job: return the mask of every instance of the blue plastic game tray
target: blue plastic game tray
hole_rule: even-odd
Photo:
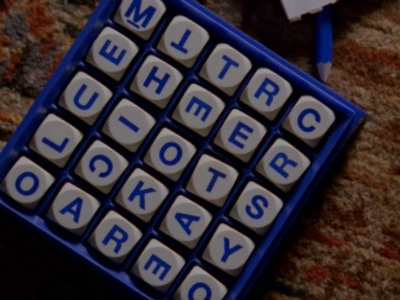
[[[130,289],[135,299],[244,299],[288,229],[365,115],[363,111],[192,0],[102,0],[0,155],[0,205],[50,236]],[[61,104],[61,99],[71,100],[65,91],[78,86],[71,83],[81,73],[106,88],[93,95],[92,102],[108,89],[111,97],[97,115],[86,118],[75,111],[85,106],[76,104],[75,108]],[[132,174],[139,168],[149,178],[164,187],[165,196],[154,211],[146,216],[140,215],[129,205],[145,204],[146,193],[128,201],[118,201]],[[59,197],[66,183],[83,194],[89,206],[84,214],[75,197],[57,210],[55,201],[65,201],[67,196]],[[135,146],[131,138],[144,123],[133,124],[147,115],[149,130]],[[111,121],[123,99],[126,106],[137,114],[127,114]],[[110,65],[121,66],[127,56],[135,56],[123,72],[111,72]],[[207,128],[200,128],[212,110],[220,107],[215,119]],[[55,159],[75,140],[76,144],[64,160]],[[188,243],[181,234],[200,231],[201,235]],[[208,172],[200,172],[205,155],[212,158]],[[83,97],[87,85],[81,84],[72,99]],[[196,87],[194,96],[182,105],[190,87]],[[71,225],[88,216],[85,226],[73,229]],[[179,172],[169,171],[184,159],[188,159]],[[162,101],[156,98],[169,88],[173,91]],[[115,179],[106,178],[118,168],[122,170]],[[107,186],[98,184],[100,177],[111,180]],[[198,52],[192,59],[185,59],[185,54]],[[280,101],[281,105],[272,112],[267,110]],[[123,125],[126,138],[116,128]],[[180,205],[184,202],[189,205],[187,211]],[[192,272],[195,266],[199,267],[195,277]],[[181,119],[175,116],[181,107]],[[123,21],[115,22],[117,14]],[[190,43],[191,34],[197,38]],[[212,167],[228,171],[215,171]]]

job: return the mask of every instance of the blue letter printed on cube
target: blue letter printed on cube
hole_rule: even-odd
[[[188,52],[188,50],[184,48],[184,46],[186,43],[192,32],[188,29],[184,32],[184,33],[179,43],[171,42],[171,46],[181,52],[185,54],[189,53]]]
[[[90,171],[94,173],[96,170],[96,165],[95,167],[96,162],[101,161],[106,165],[106,171],[99,173],[99,177],[101,178],[105,178],[110,175],[113,169],[113,165],[112,162],[107,156],[103,155],[96,155],[91,159],[89,163],[89,167]]]
[[[79,223],[79,219],[82,208],[83,201],[82,198],[78,197],[70,203],[62,209],[61,208],[60,213],[64,215],[64,214],[69,213],[73,216],[73,220],[75,223]]]
[[[321,119],[320,115],[316,110],[309,108],[301,112],[298,117],[298,121],[297,122],[300,129],[305,132],[311,132],[315,130],[315,127],[311,125],[307,127],[308,126],[305,126],[303,122],[305,117],[309,114],[313,115],[316,122],[319,123],[320,123]]]
[[[148,270],[152,264],[154,262],[156,265],[152,273],[155,276],[162,267],[163,269],[158,279],[162,281],[168,273],[171,268],[171,267],[168,263],[164,261],[160,258],[154,254],[152,254],[147,262],[144,267],[145,270]]]
[[[156,94],[160,95],[168,82],[168,81],[171,76],[170,74],[166,73],[163,78],[160,78],[156,77],[156,74],[158,70],[158,67],[154,66],[150,72],[147,78],[144,83],[144,87],[148,88],[152,81],[153,81],[159,84],[156,90],[155,91]]]
[[[94,103],[97,99],[99,97],[99,93],[95,92],[93,94],[84,104],[81,103],[81,99],[87,88],[87,86],[86,84],[82,84],[81,88],[78,91],[74,97],[74,105],[81,110],[88,110],[92,107]]]
[[[145,196],[146,194],[156,192],[156,190],[152,188],[142,189],[144,182],[140,180],[134,189],[131,194],[128,198],[128,200],[132,202],[136,197],[139,197],[139,205],[144,211],[145,209]]]
[[[190,112],[194,105],[197,105],[197,108],[194,113],[194,116],[198,117],[202,110],[204,110],[204,112],[202,116],[201,117],[201,121],[205,122],[207,119],[207,118],[212,110],[212,106],[211,106],[204,102],[200,99],[194,96],[193,96],[189,103],[188,104],[185,111],[188,113]]]
[[[254,130],[252,128],[245,124],[239,121],[236,126],[228,140],[230,142],[237,147],[241,149],[245,148],[244,144],[243,144],[236,139],[238,137],[244,140],[245,141],[247,140],[249,136],[240,131],[243,130],[251,134]]]
[[[116,52],[117,52],[119,47],[117,45],[113,45],[111,51],[107,52],[111,44],[111,40],[107,40],[100,51],[99,54],[112,63],[118,66],[121,62],[125,56],[127,52],[125,49],[121,50],[118,56],[116,57],[115,58]]]
[[[234,247],[230,248],[230,242],[228,238],[224,237],[224,253],[222,257],[221,256],[221,260],[224,264],[232,254],[238,251],[243,248],[240,244],[235,245]]]
[[[148,6],[143,12],[141,12],[141,8],[142,0],[132,0],[132,4],[129,7],[125,14],[126,19],[127,17],[127,22],[136,28],[146,28],[149,23],[154,15],[156,11],[156,8],[152,6]],[[141,21],[142,21],[141,25],[137,24]]]
[[[264,214],[264,211],[262,207],[267,208],[268,206],[268,202],[266,198],[260,195],[254,195],[251,201],[252,205],[253,206],[247,205],[246,207],[246,211],[247,215],[253,219],[261,219]],[[256,211],[256,213],[255,214],[252,210],[253,207]]]
[[[183,153],[183,152],[181,148],[177,143],[173,142],[168,142],[162,146],[159,153],[159,157],[162,163],[168,166],[172,166],[177,164],[181,160]],[[176,150],[176,154],[174,158],[170,160],[168,160],[165,156],[166,153],[170,148],[174,148]]]
[[[65,138],[61,144],[57,144],[46,138],[43,138],[41,142],[55,151],[59,153],[62,153],[68,144],[70,140],[67,138]]]
[[[225,55],[223,55],[222,59],[226,61],[226,63],[222,70],[221,71],[218,77],[218,78],[222,80],[226,75],[231,66],[236,68],[239,67],[239,63],[238,63],[232,59]]]
[[[277,154],[276,155],[271,161],[269,165],[272,168],[282,176],[285,178],[286,178],[290,175],[284,170],[287,165],[289,165],[293,167],[296,167],[298,164],[294,161],[288,158],[288,157],[285,153],[281,152]],[[279,160],[283,160],[282,161],[280,165],[277,164]]]
[[[187,235],[191,235],[191,231],[190,226],[191,226],[192,222],[198,222],[200,219],[200,217],[192,215],[181,213],[176,213],[175,216],[175,218],[180,225],[186,233]]]
[[[202,282],[197,282],[189,289],[188,294],[188,299],[191,300],[210,300],[212,296],[212,292],[211,289],[206,283]],[[202,299],[197,298],[196,299],[194,295],[197,290],[203,290],[205,295],[204,296]]]
[[[16,180],[15,185],[17,192],[24,196],[30,196],[32,195],[38,190],[39,186],[39,179],[37,175],[31,172],[24,172],[19,175]],[[29,178],[32,180],[32,186],[28,189],[24,189],[22,186],[22,182]]]
[[[213,174],[209,184],[206,190],[208,191],[206,192],[210,192],[212,191],[214,186],[216,182],[219,177],[225,179],[227,175],[211,167],[209,167],[208,171]]]
[[[262,94],[265,94],[267,97],[265,103],[268,106],[270,106],[273,100],[274,96],[275,96],[279,93],[280,89],[278,85],[274,82],[268,78],[265,78],[263,82],[259,88],[256,92],[254,96],[255,98],[259,99]],[[270,88],[268,87],[272,87],[272,89]]]
[[[128,233],[121,228],[115,224],[108,233],[105,237],[102,242],[106,246],[111,240],[115,241],[116,244],[114,250],[114,251],[117,255],[121,248],[123,243],[125,243],[128,239]],[[116,235],[118,234],[119,236]]]
[[[127,119],[123,116],[121,115],[118,120],[124,125],[136,133],[139,131],[139,128],[134,124]]]

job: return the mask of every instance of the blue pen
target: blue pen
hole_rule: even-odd
[[[332,6],[328,5],[320,12],[316,16],[316,63],[318,71],[320,77],[323,82],[327,82],[332,65],[332,57],[333,37],[331,17],[332,15]]]

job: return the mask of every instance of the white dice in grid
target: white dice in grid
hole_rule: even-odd
[[[192,249],[194,248],[208,226],[213,216],[206,210],[194,202],[183,196],[178,196],[169,210],[160,228],[164,232],[179,242]]]
[[[160,108],[164,108],[179,85],[183,78],[182,74],[176,69],[167,63],[152,55],[149,55],[141,66],[131,86],[132,91],[142,96],[147,100],[160,107]]]
[[[196,166],[194,171],[187,186],[188,191],[220,207],[224,204],[226,199],[233,187],[239,174],[234,168],[208,155],[203,154]]]
[[[49,114],[39,127],[30,143],[30,148],[59,167],[64,167],[73,152],[81,141],[83,137],[81,132],[71,125],[53,114]]]
[[[163,2],[159,0],[148,0],[144,1],[140,0],[123,0],[115,16],[114,20],[121,25],[133,32],[137,35],[146,40],[150,38],[150,37],[166,10],[165,6]]]
[[[200,76],[228,95],[232,96],[244,79],[252,67],[250,60],[235,49],[226,44],[219,44],[214,50],[208,58],[200,73]]]
[[[283,122],[283,127],[312,147],[316,147],[320,141],[329,129],[335,120],[335,116],[334,112],[319,101],[312,97],[308,96],[302,96],[290,112],[288,118]]]
[[[217,136],[214,141],[216,145],[221,147],[233,155],[245,162],[249,161],[258,146],[267,132],[266,128],[256,120],[236,109],[233,109],[222,126]]]
[[[53,176],[26,157],[21,157],[13,166],[6,176],[2,184],[3,190],[15,201],[29,209],[34,209],[51,186],[55,179]]]
[[[172,180],[177,181],[197,150],[192,144],[167,128],[163,128],[152,144],[145,158],[145,163],[149,165]]]
[[[139,146],[155,124],[155,119],[145,111],[127,99],[123,99],[116,107],[108,118],[103,128],[103,132],[117,142],[132,152],[136,151]]]
[[[229,215],[234,218],[252,230],[261,235],[265,233],[280,211],[283,205],[282,200],[264,188],[254,182],[249,182],[239,197]]]
[[[141,279],[161,292],[165,292],[176,277],[186,262],[181,256],[157,240],[152,239],[141,253],[138,259],[132,268],[132,272]]]
[[[95,122],[100,113],[112,97],[112,93],[108,88],[98,81],[83,72],[79,72],[71,81],[65,90],[60,100],[59,105],[67,110],[91,126]]]
[[[207,90],[196,84],[191,84],[181,99],[173,115],[173,118],[187,127],[204,137],[206,137],[219,117],[225,106],[224,102],[219,98]]]
[[[142,236],[141,231],[127,220],[114,211],[109,211],[96,228],[94,232],[89,239],[89,243],[102,254],[115,263],[121,264]]]
[[[178,16],[173,19],[159,42],[158,49],[170,56],[188,68],[192,67],[198,57],[209,39],[209,35],[208,32],[194,22],[183,16]]]
[[[277,139],[274,143],[268,150],[255,169],[284,192],[288,192],[303,174],[310,164],[310,160],[298,150],[283,139]]]
[[[242,94],[240,100],[251,107],[256,111],[260,113],[270,120],[274,120],[277,115],[292,93],[293,92],[292,85],[284,79],[275,73],[268,69],[262,68],[255,73]]]
[[[227,288],[215,278],[201,268],[195,265],[186,277],[179,287],[176,293],[174,299],[179,300],[199,299],[218,300],[222,300],[227,292]]]
[[[136,169],[124,184],[116,199],[116,202],[136,216],[146,222],[150,221],[156,211],[165,199],[169,191],[162,183],[141,169]]]
[[[225,272],[233,276],[237,276],[240,272],[251,254],[255,246],[253,242],[249,238],[232,228],[224,224],[220,224],[209,243],[202,257],[207,261],[216,266]]]
[[[106,27],[100,34],[94,43],[87,57],[88,62],[115,80],[120,80],[136,55],[139,50],[135,43],[130,40],[125,36],[110,27]]]
[[[89,183],[101,191],[106,194],[108,193],[127,167],[129,162],[126,159],[102,142],[98,141],[95,141],[84,155],[76,168],[75,172]]]
[[[89,223],[100,206],[99,201],[90,195],[70,183],[66,183],[58,193],[51,206],[47,214],[47,217],[64,228],[77,235],[82,235]]]

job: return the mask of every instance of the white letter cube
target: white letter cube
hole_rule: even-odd
[[[87,61],[94,66],[118,82],[122,78],[125,72],[137,54],[139,50],[135,43],[130,40],[125,36],[110,27],[106,27],[100,34],[94,43],[87,57]]]
[[[280,211],[283,206],[282,200],[261,186],[253,182],[249,182],[241,194],[230,213],[230,216],[237,220],[252,230],[261,235],[265,233]]]
[[[146,222],[150,221],[151,218],[165,199],[169,191],[162,183],[147,173],[140,169],[135,169],[135,170],[125,183],[122,188],[117,197],[116,202],[139,218]]]
[[[220,207],[224,204],[226,199],[234,185],[239,174],[237,170],[226,164],[208,155],[203,154],[196,166],[194,171],[187,186],[188,191],[215,205]]]
[[[233,276],[237,276],[240,272],[251,254],[255,246],[253,242],[249,238],[230,227],[224,224],[220,224],[203,254],[203,259],[209,262],[225,272]]]
[[[262,159],[257,165],[256,170],[284,192],[288,192],[303,174],[310,164],[310,160],[298,150],[283,139],[277,139],[273,145],[268,150]]]
[[[176,16],[171,22],[169,26],[164,33],[157,48],[179,62],[188,68],[192,67],[201,52],[209,39],[209,35],[207,31],[192,21],[183,16]]]
[[[197,204],[183,196],[178,196],[177,198],[169,210],[160,228],[165,233],[186,246],[192,249],[194,248],[208,226],[213,216],[206,210]]]
[[[312,147],[316,147],[320,141],[329,129],[335,120],[335,116],[334,112],[319,101],[309,96],[302,96],[293,108],[284,122],[283,127]]]
[[[224,102],[219,98],[205,89],[195,84],[191,84],[180,101],[173,115],[173,118],[190,129],[202,136],[206,137],[219,117],[225,106]]]
[[[141,143],[155,124],[155,119],[145,111],[127,99],[123,99],[112,112],[103,128],[103,132],[117,142],[129,150],[133,152],[137,150]]]
[[[114,20],[118,23],[131,31],[143,39],[148,40],[162,17],[166,10],[165,6],[163,2],[159,0],[148,0],[144,1],[140,0],[123,0],[115,16]]]
[[[112,188],[116,182],[128,166],[128,161],[123,157],[112,149],[100,141],[95,141],[86,152],[79,163],[75,170],[76,174],[105,194],[107,194]]]
[[[163,128],[161,132],[160,132],[151,146],[149,151],[146,156],[144,162],[171,179],[172,180],[177,181],[197,150],[192,144],[167,128]]]
[[[183,78],[182,74],[176,69],[162,60],[150,54],[146,59],[141,66],[131,85],[131,90],[161,108],[165,108],[172,95],[179,85]]]
[[[109,211],[96,228],[94,232],[89,239],[89,243],[97,250],[116,264],[121,264],[142,236],[141,231],[120,215],[114,211]]]
[[[248,162],[251,158],[254,152],[261,142],[267,132],[265,127],[257,121],[237,109],[233,109],[222,126],[217,136],[214,141],[214,143],[224,149],[244,162]]]
[[[227,288],[221,283],[201,268],[197,266],[195,266],[186,277],[184,281],[183,281],[175,295],[174,299],[179,300],[200,299],[219,300],[223,299],[227,292]]]
[[[252,65],[249,59],[227,44],[219,44],[210,55],[200,72],[200,76],[231,97],[236,92],[237,88],[251,69]]]
[[[260,113],[270,120],[274,120],[277,115],[292,93],[293,92],[292,85],[284,79],[268,69],[259,69],[252,78],[241,96],[240,100],[251,107],[256,111]]]
[[[68,123],[53,114],[49,114],[39,127],[30,143],[30,148],[59,167],[64,167],[71,155],[79,144],[83,137],[82,133]]]
[[[90,195],[70,183],[66,183],[59,192],[52,204],[47,214],[48,218],[76,235],[82,235],[89,223],[100,206],[100,202]]]
[[[140,255],[137,261],[132,268],[132,272],[148,284],[161,291],[161,292],[165,292],[176,277],[186,262],[181,256],[157,240],[152,239]]]
[[[112,96],[112,92],[105,86],[93,78],[82,72],[79,72],[71,81],[64,92],[58,104],[91,126],[94,123],[101,112]]]
[[[7,174],[2,184],[2,187],[7,194],[15,201],[29,209],[34,209],[51,186],[55,179],[53,176],[26,157],[21,157]]]

